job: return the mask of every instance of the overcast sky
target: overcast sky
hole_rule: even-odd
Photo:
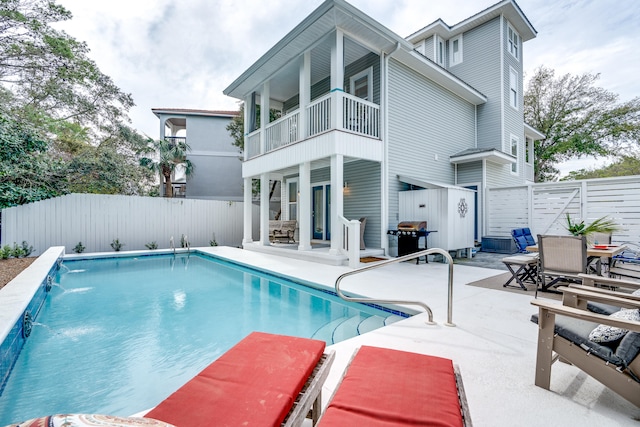
[[[109,75],[122,90],[132,94],[136,105],[130,112],[133,126],[152,138],[159,138],[159,122],[150,108],[188,108],[218,110],[237,109],[237,101],[222,94],[223,90],[271,47],[321,4],[322,0],[125,0],[98,1],[88,0],[57,0],[74,14],[71,20],[59,26],[75,38],[88,44],[91,57],[105,74]],[[555,69],[557,74],[601,73],[598,85],[618,94],[623,101],[640,96],[640,50],[640,0],[517,0],[519,5],[538,33],[536,38],[525,43],[523,50],[525,77],[541,65]],[[404,38],[441,17],[448,25],[453,25],[494,4],[496,0],[350,0],[351,4]],[[565,164],[562,171],[594,165],[594,161]]]

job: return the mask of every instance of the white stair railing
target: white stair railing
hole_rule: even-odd
[[[340,227],[340,238],[341,240],[339,250],[342,254],[348,257],[349,263],[349,267],[354,268],[358,268],[360,261],[360,221],[356,220],[349,220],[338,214],[338,219]]]

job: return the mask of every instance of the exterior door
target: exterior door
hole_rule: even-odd
[[[314,186],[312,190],[312,238],[320,240],[330,240],[330,185],[324,185]]]

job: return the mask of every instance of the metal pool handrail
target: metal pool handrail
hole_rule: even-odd
[[[453,276],[453,260],[449,252],[439,248],[433,248],[391,259],[379,262],[375,264],[356,269],[341,275],[336,279],[335,286],[336,294],[341,298],[347,301],[356,302],[366,302],[394,304],[417,305],[425,309],[428,315],[428,324],[437,324],[433,320],[433,314],[431,309],[426,303],[419,301],[410,301],[351,297],[344,295],[340,289],[339,285],[343,278],[381,267],[391,264],[410,260],[431,254],[442,254],[447,260],[449,265],[448,278],[448,306],[446,326],[456,326],[452,321]]]

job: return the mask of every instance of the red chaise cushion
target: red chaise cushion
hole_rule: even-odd
[[[359,426],[376,427],[399,426],[462,426],[463,424],[452,361],[444,358],[395,350],[363,346],[358,351],[351,363],[342,382],[320,421],[319,426],[325,427],[336,426]]]
[[[148,413],[146,417],[164,421],[180,427],[205,426],[279,426],[293,405],[294,401],[322,355],[326,344],[323,341],[257,332],[253,332],[198,374]]]

